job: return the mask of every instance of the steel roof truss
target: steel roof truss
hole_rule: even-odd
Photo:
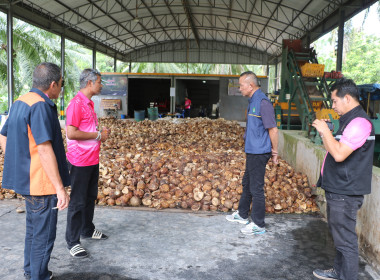
[[[183,7],[184,9],[188,20],[193,33],[193,34],[199,48],[199,36],[196,28],[193,21],[193,18],[188,1],[189,0],[182,0]],[[198,1],[198,5],[199,7],[199,3]]]
[[[131,18],[134,18],[133,14],[125,7],[123,3],[120,3],[120,0],[115,0],[124,10],[125,11],[127,12],[130,17],[131,15]],[[147,31],[147,33],[151,33],[145,28],[145,26],[140,23],[140,20],[135,26],[135,27],[139,24],[141,27]],[[133,36],[137,39],[133,33],[133,31],[127,31]],[[146,45],[146,42],[142,41],[139,41],[143,44]]]
[[[160,22],[156,17],[149,7],[150,6],[147,6],[144,0],[141,0],[146,9],[148,10],[152,17],[157,23],[165,33],[170,40],[171,40],[171,38],[166,31],[164,27],[165,26],[162,26]]]
[[[181,28],[180,27],[178,20],[177,20],[172,11],[169,4],[168,0],[164,0],[165,3],[173,19],[176,23],[178,28],[178,31],[179,29],[181,33],[183,38],[185,39],[186,38]],[[175,1],[174,0],[169,3],[171,4]]]
[[[257,46],[258,38],[260,38],[262,34],[268,25],[274,14],[277,10],[278,8],[281,4],[283,0],[280,0],[276,7],[271,14],[263,28],[260,33],[254,45],[255,46]],[[269,8],[267,5],[268,8],[269,10]],[[266,5],[268,4],[264,4]]]
[[[256,6],[256,0],[254,0],[253,4],[251,1],[252,6],[251,11],[249,14],[249,16],[246,22],[245,26],[242,30],[243,32],[241,36],[241,38],[239,43],[240,45],[242,41],[245,33],[246,33],[246,31],[248,24],[249,23],[251,18],[253,14],[253,12]],[[247,5],[247,2],[246,3]]]
[[[286,28],[283,29],[279,35],[275,38],[273,42],[277,42],[280,37],[285,31],[286,30],[291,26],[293,26],[293,24],[295,21],[303,12],[312,2],[314,0],[309,0],[301,10],[295,15],[292,12],[292,21],[290,21]],[[273,44],[274,43],[270,44],[266,51],[270,50],[269,49]],[[282,50],[279,50],[278,53],[279,55],[279,52]]]
[[[62,3],[61,1],[57,0],[55,1],[67,9],[72,11],[72,12],[76,13],[80,16],[80,14],[71,9],[67,5]],[[95,26],[99,29],[105,31],[103,32],[109,33],[101,27],[94,23],[90,20],[87,19],[91,24]],[[94,37],[98,39],[97,40],[104,42],[105,41],[100,38],[102,37],[97,36],[97,34],[95,31],[94,35],[95,33]],[[80,17],[84,18],[84,16],[82,16]]]

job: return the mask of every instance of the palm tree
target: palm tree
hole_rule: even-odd
[[[55,34],[28,24],[20,20],[15,19],[13,28],[14,72],[14,84],[15,100],[21,94],[27,91],[32,86],[32,74],[35,66],[42,62],[48,61],[60,65],[61,49],[61,38]],[[79,88],[78,79],[80,72],[83,68],[91,67],[91,51],[80,47],[76,44],[66,39],[65,58],[65,93],[65,103],[67,103]],[[4,14],[0,12],[0,103],[0,112],[8,111],[7,104],[7,53],[6,18]]]

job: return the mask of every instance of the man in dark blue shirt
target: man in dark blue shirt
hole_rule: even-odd
[[[243,96],[249,97],[249,103],[247,113],[247,123],[245,137],[246,169],[242,180],[243,188],[243,192],[240,199],[238,210],[231,215],[225,216],[228,221],[246,224],[245,228],[241,229],[241,232],[248,235],[265,233],[265,207],[264,180],[266,165],[271,156],[274,163],[278,163],[277,157],[278,153],[277,149],[278,143],[278,131],[275,120],[274,110],[272,105],[267,97],[261,90],[258,83],[257,77],[253,72],[249,71],[241,74],[239,81],[240,89]],[[251,216],[252,222],[249,222],[248,218],[251,202],[252,206]]]

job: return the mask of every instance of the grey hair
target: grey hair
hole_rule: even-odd
[[[99,71],[95,69],[84,69],[81,74],[80,77],[80,87],[81,89],[86,87],[89,81],[91,81],[94,83],[95,83],[99,75],[100,78],[101,76],[101,75]]]
[[[54,82],[58,83],[61,78],[61,71],[60,67],[55,64],[49,62],[45,62],[36,66],[36,67],[33,73],[33,88],[37,88],[43,91],[49,89],[51,83]]]
[[[240,76],[241,77],[246,76],[245,80],[249,79],[252,82],[257,86],[260,86],[256,74],[251,71],[245,71],[247,72],[243,72]]]

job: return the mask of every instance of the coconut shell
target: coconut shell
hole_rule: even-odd
[[[189,194],[193,192],[193,186],[191,185],[187,185],[183,188],[183,192],[187,194]]]
[[[197,203],[195,203],[191,206],[191,210],[194,211],[199,211],[201,207],[201,205],[198,201]]]
[[[141,204],[141,199],[139,197],[135,196],[134,196],[130,199],[129,203],[130,205],[136,207],[136,206],[140,206]]]
[[[194,194],[194,199],[195,201],[199,201],[203,199],[204,195],[204,193],[200,191],[196,192]]]
[[[228,208],[229,209],[231,209],[233,206],[233,202],[230,200],[228,199],[224,201],[224,206]]]
[[[219,199],[215,197],[214,197],[211,202],[212,202],[212,204],[213,206],[218,207],[220,203]]]

